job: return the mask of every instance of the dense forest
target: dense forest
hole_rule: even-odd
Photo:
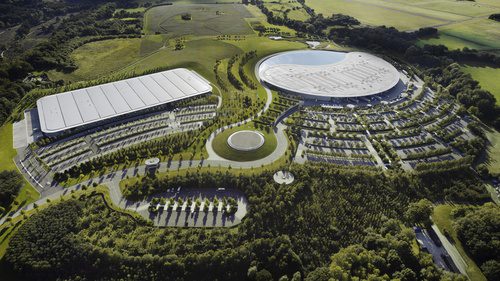
[[[458,237],[471,257],[476,261],[485,275],[490,280],[500,280],[500,274],[500,208],[491,202],[482,206],[470,206],[458,207],[453,210],[452,215],[455,221],[455,227],[457,231]]]
[[[118,37],[133,37],[140,36],[142,29],[142,20],[125,22],[113,17],[114,11],[118,8],[129,7],[137,5],[134,1],[106,1],[102,0],[68,1],[14,0],[0,3],[0,26],[16,26],[16,40],[10,43],[0,42],[0,50],[4,58],[0,60],[0,125],[8,118],[23,96],[32,89],[41,85],[23,79],[31,72],[57,69],[63,71],[74,71],[77,67],[69,54],[79,46],[92,41],[108,39]],[[31,32],[37,26],[47,39],[27,50],[16,42]],[[46,83],[44,87],[60,85],[60,81]]]
[[[0,214],[3,214],[4,210],[12,203],[23,185],[23,180],[22,176],[18,173],[14,171],[9,171],[5,170],[0,172]]]
[[[140,280],[278,280],[326,280],[343,276],[348,280],[358,278],[399,278],[403,280],[464,280],[460,277],[441,271],[433,263],[429,254],[413,250],[414,237],[413,230],[404,225],[413,225],[403,213],[409,204],[429,194],[439,194],[450,188],[466,189],[473,188],[473,181],[462,181],[451,174],[441,178],[439,186],[429,185],[432,175],[410,177],[398,174],[388,175],[379,172],[349,171],[317,166],[298,166],[293,169],[297,182],[288,186],[274,184],[271,172],[253,176],[236,176],[228,173],[194,174],[169,179],[177,184],[181,182],[190,187],[230,187],[245,191],[251,208],[241,225],[233,229],[208,229],[156,228],[143,221],[109,209],[99,194],[57,204],[34,215],[23,224],[12,238],[5,259],[5,265],[17,279],[44,280],[59,278],[70,280],[92,279],[111,280],[129,279]],[[457,186],[459,181],[465,186]]]

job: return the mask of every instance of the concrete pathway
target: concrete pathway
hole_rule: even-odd
[[[206,149],[209,156],[208,156],[207,160],[212,160],[227,161],[236,162],[224,158],[218,155],[213,149],[213,141],[217,135],[227,129],[240,126],[247,123],[252,121],[255,117],[250,117],[246,119],[232,124],[230,124],[219,128],[212,133],[208,138],[206,144]],[[266,91],[267,96],[267,100],[262,110],[257,113],[257,117],[261,116],[265,111],[267,111],[272,101],[272,93],[267,87],[263,86]]]

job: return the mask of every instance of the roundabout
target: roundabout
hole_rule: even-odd
[[[242,130],[231,134],[227,140],[228,145],[232,148],[236,150],[243,151],[247,151],[245,152],[252,151],[258,149],[264,145],[265,141],[264,135],[258,131]]]

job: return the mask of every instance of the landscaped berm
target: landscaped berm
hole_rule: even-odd
[[[226,130],[216,136],[212,144],[213,149],[219,156],[228,160],[246,162],[261,159],[271,154],[276,149],[277,143],[276,137],[272,131],[260,131],[255,129],[248,125]]]

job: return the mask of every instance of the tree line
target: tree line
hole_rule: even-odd
[[[126,188],[126,192],[141,189],[145,192],[139,197],[163,191],[171,186],[187,188],[234,188],[244,191],[249,201],[249,211],[241,224],[235,229],[155,228],[145,220],[133,218],[108,208],[100,195],[66,201],[35,214],[19,228],[18,232],[13,236],[5,257],[5,265],[16,277],[29,280],[62,278],[67,280],[90,279],[118,280],[123,279],[146,280],[164,279],[173,280],[326,280],[343,276],[349,279],[360,278],[399,278],[403,280],[464,280],[457,276],[438,270],[428,253],[411,251],[414,235],[410,228],[420,216],[402,213],[410,204],[421,198],[442,199],[443,191],[460,183],[465,184],[459,189],[468,190],[474,180],[462,181],[458,175],[464,171],[457,171],[436,175],[415,175],[348,169],[322,165],[297,165],[290,168],[296,179],[293,185],[277,185],[272,179],[272,172],[248,176],[220,172],[214,173],[194,173],[162,179],[146,178]]]

